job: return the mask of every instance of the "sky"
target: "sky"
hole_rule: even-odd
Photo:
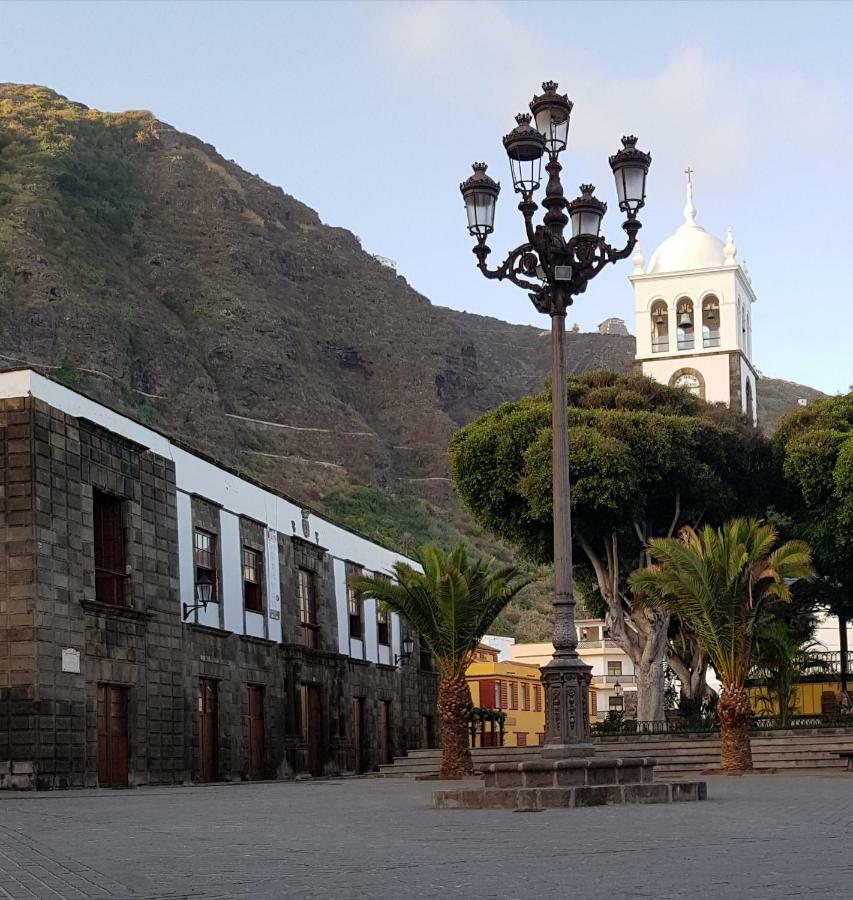
[[[698,223],[722,239],[731,225],[740,261],[746,260],[758,299],[753,311],[753,360],[760,372],[836,393],[853,385],[853,275],[846,241],[853,191],[853,55],[849,50],[853,4],[809,2],[392,2],[94,2],[0,2],[0,81],[45,84],[65,96],[103,110],[144,109],[215,146],[220,153],[316,209],[324,222],[354,231],[367,251],[392,258],[411,285],[436,304],[547,328],[522,290],[484,279],[475,268],[458,186],[480,159],[503,184],[491,243],[493,262],[524,239],[501,140],[544,80],[555,79],[574,102],[569,149],[562,157],[567,196],[582,182],[593,182],[610,207],[603,230],[614,245],[623,237],[607,157],[618,149],[620,135],[634,133],[653,157],[640,236],[645,258],[683,222],[685,167],[693,168]],[[602,272],[570,311],[569,320],[590,331],[608,316],[623,317],[634,332],[630,260]]]

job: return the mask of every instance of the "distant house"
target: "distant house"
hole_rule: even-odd
[[[620,318],[613,317],[605,320],[599,324],[598,329],[599,334],[612,335],[628,336],[629,333],[624,320]]]
[[[609,635],[605,621],[597,619],[582,619],[577,621],[578,642],[578,653],[584,663],[592,667],[590,690],[590,719],[594,722],[603,720],[610,710],[623,711],[628,717],[636,715],[636,681],[633,664],[627,654]],[[531,664],[541,668],[551,660],[554,646],[548,642],[538,643],[516,643],[510,648],[513,662]]]

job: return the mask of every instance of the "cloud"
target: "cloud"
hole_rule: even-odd
[[[755,70],[744,64],[716,58],[694,43],[660,54],[657,69],[647,53],[629,77],[607,73],[598,53],[573,50],[569,60],[563,47],[511,18],[504,7],[496,2],[389,3],[380,22],[381,42],[402,86],[421,92],[426,89],[448,100],[456,110],[470,108],[481,126],[493,118],[496,127],[508,131],[513,124],[511,114],[526,108],[530,91],[546,77],[556,79],[575,103],[570,150],[599,162],[617,149],[621,133],[638,133],[641,146],[654,152],[653,174],[659,172],[668,186],[688,163],[697,171],[701,188],[734,190],[765,160],[774,165],[808,154],[810,164],[835,165],[851,147],[840,96],[792,71]],[[796,111],[796,129],[789,126]]]

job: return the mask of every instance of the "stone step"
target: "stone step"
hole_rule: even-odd
[[[825,731],[810,730],[805,732],[784,732],[752,736],[753,759],[758,768],[788,768],[795,769],[846,768],[847,760],[838,757],[838,752],[853,752],[853,730]],[[720,743],[717,735],[673,738],[663,735],[634,739],[596,740],[596,757],[634,759],[642,757],[652,757],[658,760],[658,770],[668,774],[691,773],[719,766]],[[393,764],[381,767],[379,776],[419,778],[437,774],[441,761],[441,751],[437,749],[412,751],[408,756],[396,758]],[[539,747],[505,747],[501,748],[476,748],[472,753],[475,769],[480,770],[493,763],[518,763],[538,759]]]

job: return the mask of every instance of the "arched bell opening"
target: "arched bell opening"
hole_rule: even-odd
[[[720,312],[718,299],[714,296],[707,296],[702,303],[702,316],[703,348],[710,348],[719,347],[721,342],[720,329]]]
[[[677,346],[678,350],[694,350],[695,342],[694,315],[693,301],[688,298],[681,298],[676,305],[677,335]]]
[[[651,317],[651,327],[652,349],[652,353],[669,352],[669,332],[668,311],[665,301],[659,300],[652,305],[650,313]]]

